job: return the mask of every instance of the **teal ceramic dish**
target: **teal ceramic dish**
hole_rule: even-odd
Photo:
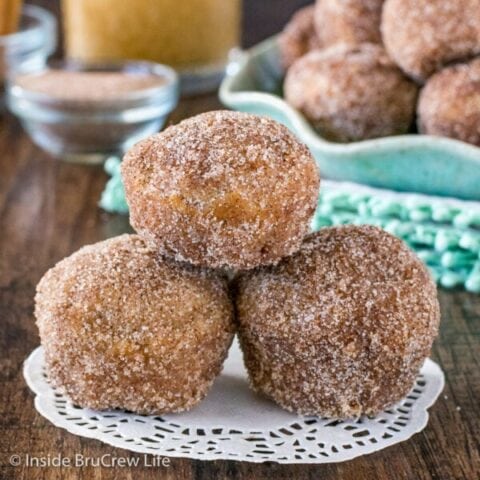
[[[416,134],[389,137],[346,144],[332,143],[321,138],[311,127],[305,118],[282,99],[281,94],[284,72],[280,64],[277,42],[274,36],[241,55],[231,63],[220,89],[220,99],[228,107],[236,110],[270,117],[286,125],[310,148],[316,159],[323,176],[331,179],[355,182],[389,189],[455,197],[472,200],[480,200],[480,148],[457,140]]]

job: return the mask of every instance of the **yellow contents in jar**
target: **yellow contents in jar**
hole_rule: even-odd
[[[171,65],[178,69],[189,69],[200,66],[214,65],[225,61],[231,48],[237,46],[240,40],[241,0],[63,0],[63,9],[67,55],[71,58],[87,61],[106,61],[124,59],[141,59],[154,61]]]
[[[17,29],[22,5],[22,0],[0,0],[0,35],[5,35],[14,33]]]

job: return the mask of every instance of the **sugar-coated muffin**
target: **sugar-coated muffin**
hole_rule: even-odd
[[[83,407],[97,409],[124,409],[143,414],[159,414],[187,410],[199,402],[206,394],[215,378],[220,372],[234,333],[232,304],[225,279],[218,274],[163,259],[137,235],[123,235],[118,237],[85,247],[59,263],[45,274],[37,288],[35,312],[44,351],[49,380],[75,404]]]
[[[358,46],[341,44],[321,51],[313,51],[296,61],[289,70],[285,80],[284,91],[287,102],[304,114],[318,133],[328,140],[340,142],[348,142],[405,133],[414,121],[417,92],[417,86],[407,78],[390,59],[382,47],[378,45],[366,43]]]
[[[460,64],[444,69],[430,78],[421,92],[418,108],[418,120],[420,132],[427,134],[450,137],[480,146],[480,58],[465,64]]]
[[[392,59],[410,76],[420,82],[424,82],[433,73],[454,60],[461,60],[480,54],[480,0],[386,0],[383,10],[381,28],[385,47]]]
[[[314,6],[310,5],[299,10],[294,14],[281,33],[278,40],[282,64],[285,69],[288,69],[296,60],[312,50],[321,48],[321,43],[315,29],[314,22]]]
[[[356,45],[363,43],[381,43],[380,23],[382,8],[384,0],[317,0],[315,7],[315,24],[318,36],[322,44],[327,47],[339,43],[346,43]]]
[[[423,264],[403,242],[378,228],[367,226],[344,226],[324,229],[308,237],[299,252],[275,266],[259,268],[241,275],[236,284],[236,311],[240,341],[252,387],[288,410],[300,414],[344,419],[363,415],[375,415],[403,398],[413,386],[417,374],[429,353],[439,325],[439,308],[435,285]]]
[[[319,174],[314,160],[308,149],[293,136],[287,128],[270,119],[237,112],[215,111],[193,117],[139,143],[127,153],[123,162],[122,171],[132,226],[164,255],[194,264],[215,268],[246,269],[265,264],[272,264],[297,250],[309,228],[309,222],[316,206],[319,188]]]

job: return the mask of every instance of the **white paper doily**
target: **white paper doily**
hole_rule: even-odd
[[[271,402],[253,393],[248,387],[247,378],[238,344],[234,342],[222,373],[205,400],[188,413],[160,416],[144,416],[118,411],[101,412],[75,407],[49,385],[44,370],[43,348],[39,347],[27,359],[24,366],[24,375],[27,383],[36,395],[35,404],[37,411],[55,425],[77,435],[97,439],[108,444],[136,452],[166,456],[210,460],[224,459],[255,462],[275,461],[281,463],[323,463],[344,461],[379,450],[407,439],[424,428],[429,420],[427,410],[434,402],[444,387],[444,376],[439,366],[429,359],[425,363],[410,394],[401,402],[373,419],[363,418],[350,421],[335,421],[312,417],[300,417],[283,410]]]

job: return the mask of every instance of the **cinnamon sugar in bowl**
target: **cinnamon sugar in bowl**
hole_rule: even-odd
[[[48,68],[39,73],[16,76],[7,89],[7,103],[11,111],[19,117],[24,127],[36,144],[54,156],[70,162],[87,163],[101,163],[106,156],[116,153],[121,154],[141,139],[159,131],[163,126],[169,113],[174,109],[178,101],[178,81],[176,73],[170,67],[150,62],[126,62],[112,65],[98,64],[87,64],[65,61],[51,63]]]

